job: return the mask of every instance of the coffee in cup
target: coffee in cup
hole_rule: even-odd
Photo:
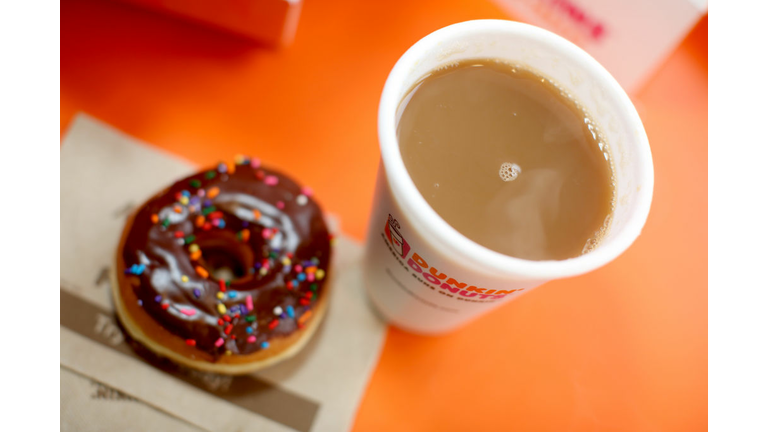
[[[575,257],[593,250],[608,229],[615,200],[612,161],[599,128],[588,113],[558,84],[521,64],[510,64],[501,59],[466,59],[431,71],[414,85],[401,102],[397,127],[397,137],[402,158],[410,177],[423,197],[442,219],[470,240],[499,253],[528,260],[559,260]]]

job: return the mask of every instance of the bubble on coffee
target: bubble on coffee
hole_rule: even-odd
[[[506,182],[514,181],[517,178],[521,171],[520,167],[516,164],[508,162],[503,162],[499,171],[499,175],[502,180]]]
[[[587,240],[582,250],[582,254],[585,254],[591,252],[597,248],[598,246],[608,234],[612,221],[612,214],[609,214],[605,219],[603,223],[598,230],[594,232],[594,235]]]

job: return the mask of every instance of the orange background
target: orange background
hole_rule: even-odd
[[[701,430],[707,428],[707,28],[706,17],[634,98],[651,142],[656,172],[654,200],[645,231],[629,251],[606,267],[585,276],[550,283],[493,312],[456,333],[438,338],[419,337],[390,328],[381,357],[355,420],[354,431],[543,430]],[[77,111],[84,111],[146,141],[203,166],[239,153],[253,154],[313,187],[326,209],[340,216],[344,232],[363,240],[378,161],[376,118],[378,98],[387,74],[401,54],[419,38],[445,25],[470,19],[506,17],[494,4],[472,0],[306,1],[294,44],[276,52],[224,34],[123,5],[91,0],[61,1],[61,126],[63,134]]]

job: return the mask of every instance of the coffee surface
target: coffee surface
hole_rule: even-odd
[[[614,203],[613,171],[610,156],[596,125],[579,105],[549,80],[523,67],[489,59],[466,61],[433,71],[417,83],[404,98],[398,111],[397,135],[402,156],[408,172],[422,196],[441,217],[462,234],[480,245],[510,256],[532,260],[559,260],[578,256],[596,247],[609,225]]]

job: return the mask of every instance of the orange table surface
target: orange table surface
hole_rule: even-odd
[[[383,351],[357,414],[354,431],[599,430],[701,430],[707,428],[707,65],[708,25],[705,17],[634,99],[648,132],[657,176],[652,209],[643,234],[627,252],[607,266],[586,276],[551,282],[498,309],[457,332],[443,337],[420,337],[389,328]],[[378,99],[389,70],[408,47],[429,32],[449,24],[470,19],[507,17],[492,3],[472,0],[305,1],[294,44],[276,52],[211,30],[119,4],[92,0],[61,1],[61,126],[63,134],[76,112],[84,111],[146,141],[203,166],[239,153],[256,155],[314,188],[325,209],[341,217],[343,231],[362,241],[366,227],[378,161],[376,118]]]

